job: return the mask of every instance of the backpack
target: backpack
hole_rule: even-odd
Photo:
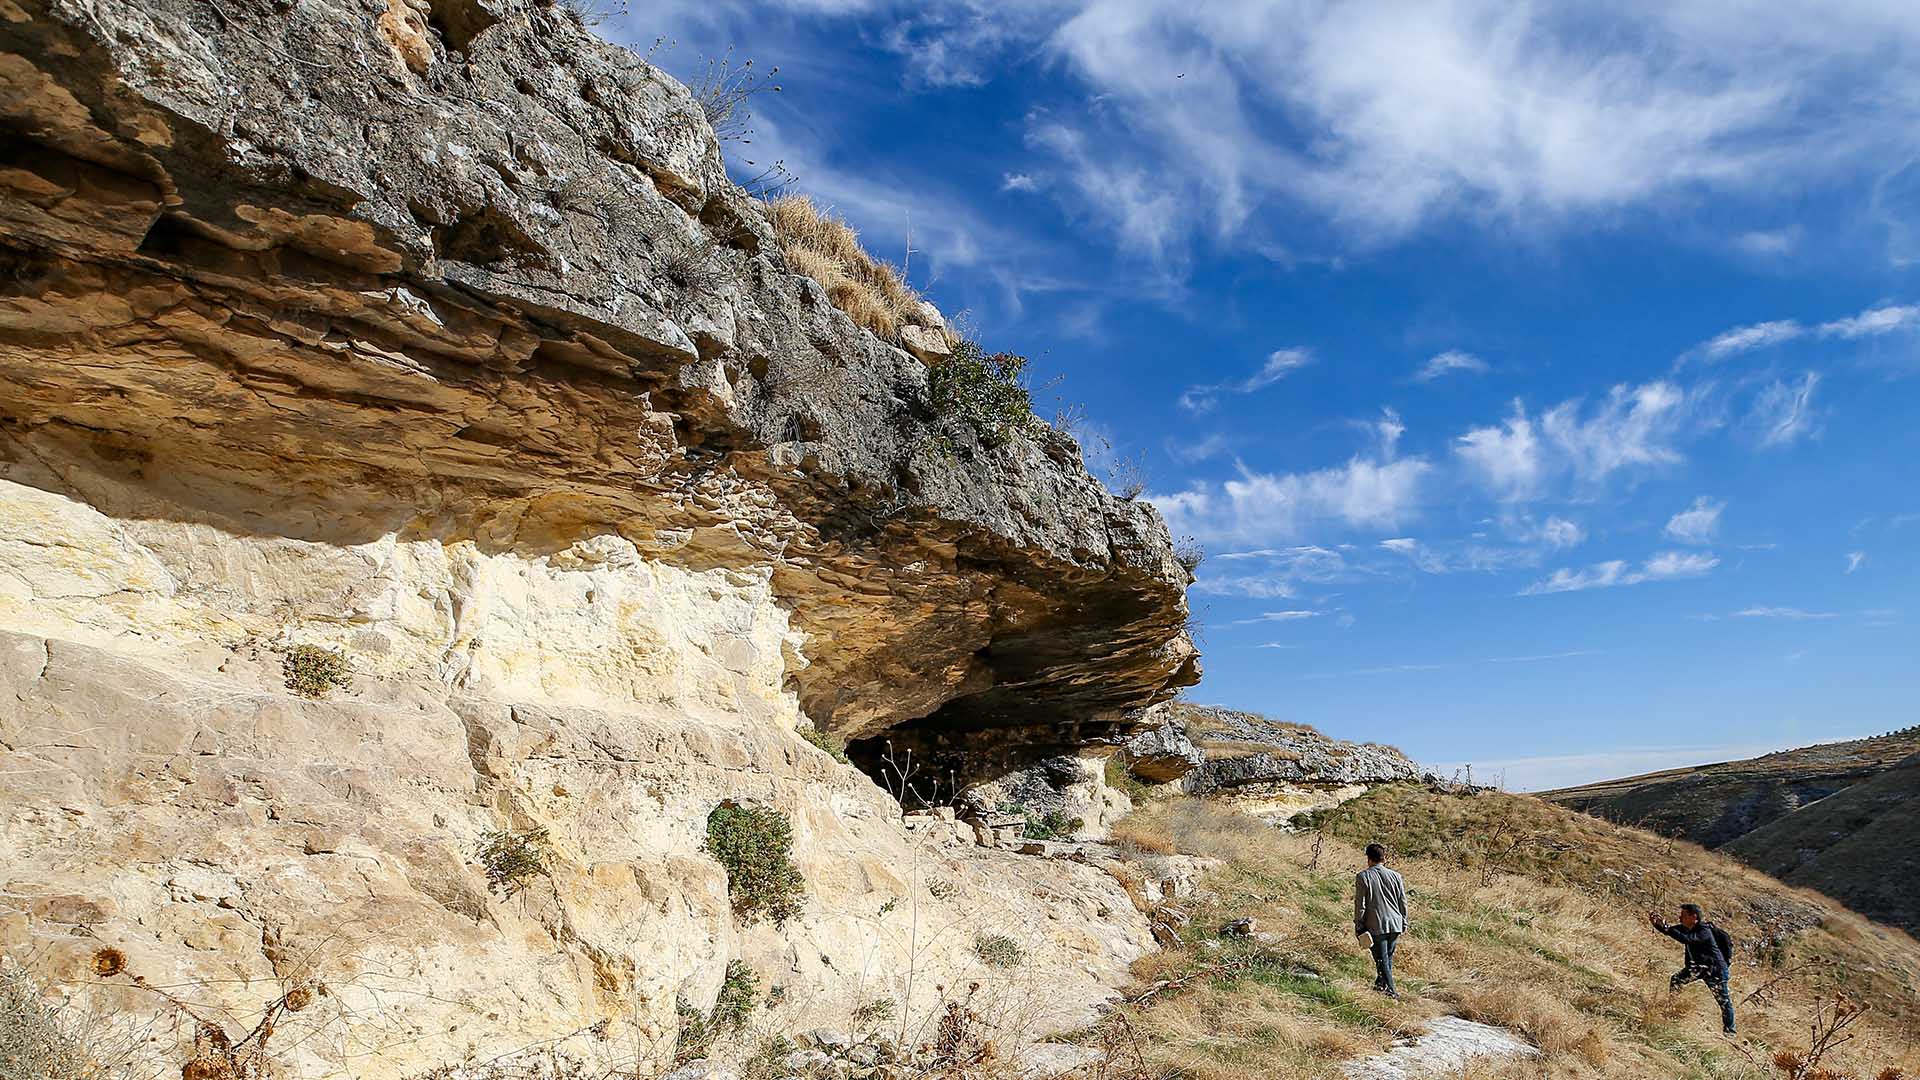
[[[1707,928],[1711,931],[1723,959],[1730,967],[1734,960],[1733,941],[1730,934],[1716,924],[1708,923]]]

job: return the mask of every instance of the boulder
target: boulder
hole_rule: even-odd
[[[1176,720],[1169,720],[1133,736],[1123,743],[1120,752],[1128,772],[1140,779],[1153,784],[1178,780],[1206,763],[1205,752],[1189,738],[1184,724]]]

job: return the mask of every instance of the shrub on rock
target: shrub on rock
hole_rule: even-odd
[[[750,923],[766,919],[778,926],[798,913],[804,901],[805,881],[791,859],[792,827],[786,815],[775,809],[723,803],[708,816],[706,848],[727,871],[729,895],[736,915]]]

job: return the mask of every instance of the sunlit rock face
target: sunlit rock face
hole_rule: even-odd
[[[757,204],[727,179],[711,129],[685,88],[631,54],[596,41],[558,7],[480,0],[411,3],[14,0],[0,14],[0,736],[0,947],[132,1024],[176,1065],[191,1055],[196,1022],[150,987],[183,987],[231,1032],[295,986],[327,988],[276,1035],[288,1075],[404,1076],[553,1039],[586,1061],[653,1061],[671,1053],[677,999],[710,1004],[730,959],[747,960],[800,1020],[833,1021],[876,996],[915,1018],[970,980],[1052,1027],[1077,1023],[1151,941],[1123,889],[1096,869],[913,835],[887,791],[793,735],[809,723],[856,740],[936,743],[970,774],[1081,752],[1197,676],[1180,565],[1152,508],[1106,494],[1068,440],[1048,432],[986,448],[930,411],[924,361],[856,327],[780,255]],[[707,814],[724,799],[777,805],[791,817],[808,906],[787,926],[749,925],[730,912],[724,872],[701,848]],[[552,874],[511,899],[490,888],[474,856],[484,831],[540,828],[553,838]],[[351,677],[317,701],[290,692],[282,666],[296,645],[343,655]],[[983,969],[970,947],[975,925],[1026,928],[1028,965],[1016,976]],[[127,972],[99,978],[93,965],[103,948],[124,952]]]

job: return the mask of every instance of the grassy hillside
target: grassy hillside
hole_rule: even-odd
[[[1659,772],[1545,793],[1544,797],[1571,808],[1715,848],[1852,785],[1867,781],[1920,751],[1920,727],[1885,736],[1802,748],[1749,759]]]
[[[1747,1079],[1795,1075],[1773,1063],[1807,1050],[1809,1018],[1817,1004],[1844,993],[1870,1010],[1849,1029],[1856,1036],[1825,1059],[1838,1076],[1873,1077],[1888,1069],[1920,1070],[1920,944],[1699,847],[1577,814],[1535,798],[1494,792],[1456,796],[1409,785],[1383,788],[1320,816],[1311,829],[1290,833],[1268,827],[1222,803],[1180,799],[1149,804],[1121,823],[1116,838],[1143,852],[1178,850],[1223,860],[1207,878],[1204,899],[1161,910],[1165,925],[1182,924],[1177,945],[1140,962],[1133,1006],[1118,1011],[1099,1037],[1139,1055],[1142,1076],[1313,1078],[1339,1076],[1341,1063],[1384,1048],[1433,1017],[1452,1014],[1515,1029],[1546,1053],[1545,1063],[1474,1067],[1471,1076]],[[1401,1002],[1371,993],[1371,963],[1351,933],[1349,889],[1367,841],[1385,842],[1411,883],[1414,928],[1400,950]],[[1700,901],[1740,943],[1734,993],[1742,1014],[1742,1036],[1723,1040],[1709,994],[1698,986],[1670,995],[1665,980],[1679,965],[1679,947],[1647,929],[1644,912]],[[1222,935],[1223,923],[1250,916],[1256,924],[1251,936]]]
[[[1896,767],[1744,835],[1725,847],[1724,851],[1784,881],[1826,893],[1859,913],[1912,931],[1920,928],[1920,753]]]

